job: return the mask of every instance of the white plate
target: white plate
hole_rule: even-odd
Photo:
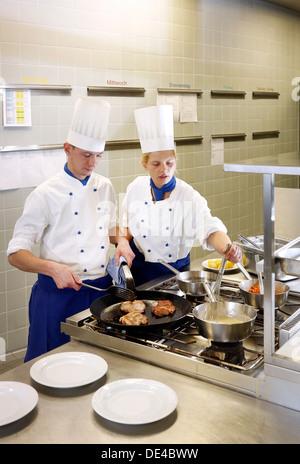
[[[71,388],[86,385],[99,379],[106,374],[108,367],[106,361],[102,358],[94,354],[81,352],[67,352],[50,355],[38,361],[31,367],[30,372],[31,377],[37,382],[48,387],[63,388]]]
[[[210,271],[218,272],[218,269],[214,268],[208,266],[208,261],[212,261],[211,260],[207,260],[202,263],[203,268]],[[225,275],[227,273],[236,272],[234,271],[238,270],[238,267],[235,263],[232,268],[229,269],[225,269],[224,271]]]
[[[20,382],[6,381],[0,381],[0,426],[6,425],[22,418],[34,409],[38,401],[38,394],[34,388],[26,384]]]
[[[102,387],[93,395],[92,402],[92,406],[97,413],[104,418],[114,422],[133,425],[150,423],[162,419],[170,414],[176,409],[178,400],[176,394],[171,388],[164,384],[156,381],[144,379],[125,379],[113,382]]]

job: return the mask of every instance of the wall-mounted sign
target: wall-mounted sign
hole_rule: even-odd
[[[172,105],[173,107],[174,122],[184,123],[191,122],[197,122],[197,93],[192,94],[176,93],[176,90],[173,94],[161,92],[157,94],[157,105]]]
[[[212,166],[219,165],[223,165],[224,163],[224,138],[212,138],[211,141],[211,164]]]
[[[32,125],[31,118],[31,91],[27,89],[19,90],[6,89],[4,92],[3,117],[3,123],[5,127],[11,127],[30,126]]]

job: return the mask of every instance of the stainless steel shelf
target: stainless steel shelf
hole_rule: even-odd
[[[224,172],[254,173],[262,174],[295,175],[300,176],[300,152],[294,152],[292,153],[283,153],[283,154],[265,157],[249,160],[237,164],[233,163],[232,164],[226,163],[224,165]]]
[[[140,142],[137,138],[136,140],[125,140],[111,141],[107,141],[106,144],[105,148],[108,150],[129,149],[136,149],[140,148]],[[176,145],[180,146],[185,145],[198,144],[202,143],[203,137],[201,136],[191,136],[189,137],[181,137],[175,138],[175,141]]]
[[[172,93],[197,94],[197,96],[201,96],[203,93],[203,91],[198,89],[180,88],[159,88],[156,90],[160,93]]]
[[[10,146],[0,147],[0,153],[17,152],[25,151],[29,151],[50,150],[61,149],[63,148],[63,144],[52,144],[50,145],[39,145],[19,146]]]
[[[132,140],[122,140],[110,141],[106,141],[105,146],[105,150],[110,150],[139,149],[140,147],[140,142],[137,138]]]
[[[50,85],[30,84],[24,84],[20,83],[22,84],[2,84],[0,85],[0,89],[4,89],[4,90],[8,89],[21,90],[27,89],[32,90],[41,90],[62,91],[71,91],[73,86],[69,85]]]
[[[252,138],[255,140],[269,138],[275,138],[279,137],[280,133],[279,129],[274,131],[267,131],[253,132],[252,134]]]
[[[213,139],[218,138],[223,138],[224,140],[224,142],[235,141],[245,140],[245,139],[247,135],[244,133],[234,133],[232,134],[214,134],[211,136]]]
[[[246,92],[244,91],[225,90],[211,90],[211,95],[212,97],[225,98],[245,98]]]
[[[0,154],[3,153],[29,151],[48,150],[63,149],[63,144],[53,144],[51,145],[40,145],[18,146],[4,146],[0,147]],[[131,140],[124,140],[106,141],[105,150],[135,149],[140,148],[140,143],[139,139],[135,139]],[[203,137],[201,136],[192,136],[188,137],[181,137],[175,138],[176,145],[185,145],[202,143]]]
[[[88,85],[87,90],[88,95],[97,95],[118,96],[144,96],[145,92],[146,92],[145,88],[133,87],[123,87],[93,86],[89,86]]]
[[[182,145],[195,144],[202,143],[203,139],[203,137],[201,136],[191,136],[189,137],[181,137],[175,138],[175,141],[177,145]]]
[[[253,91],[252,93],[252,97],[256,99],[278,99],[280,95],[280,93],[272,91]]]

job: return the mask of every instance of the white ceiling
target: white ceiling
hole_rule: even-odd
[[[289,9],[296,11],[300,13],[300,4],[299,0],[264,0],[270,3],[276,4]]]

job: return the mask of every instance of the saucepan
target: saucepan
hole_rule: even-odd
[[[257,278],[252,280],[248,280],[243,282],[238,286],[244,299],[245,303],[262,310],[264,309],[264,294],[258,293],[254,293],[250,291],[251,287],[256,286],[258,282]],[[290,290],[289,286],[279,281],[275,281],[275,308],[281,308],[287,303],[289,291]]]
[[[251,279],[249,275],[242,265],[240,265],[240,269],[244,274],[246,276],[247,280],[240,283],[239,288],[246,304],[247,304],[261,310],[264,309],[264,292],[254,293],[250,291],[252,287],[257,287],[258,283],[259,283],[258,279]],[[275,281],[275,308],[281,308],[287,303],[289,291],[290,290],[289,286],[279,281]],[[261,289],[261,284],[259,286]]]
[[[292,254],[296,251],[293,247],[300,243],[300,237],[297,237],[295,240],[289,241],[283,238],[275,237],[274,245],[275,249],[275,260],[274,265],[275,279],[278,281],[286,281],[295,279],[300,276],[300,262],[295,262],[290,258],[293,258]],[[255,236],[250,238],[238,233],[238,237],[240,238],[242,243],[239,244],[243,251],[244,256],[246,259],[247,267],[248,271],[255,274],[257,273],[256,268],[255,256],[259,255],[260,259],[264,260],[264,251],[263,247],[264,243],[264,235]],[[297,266],[296,273],[293,264],[295,263]],[[300,248],[298,248],[298,256],[300,256]]]
[[[206,289],[208,293],[210,301],[206,303],[196,306],[193,311],[194,320],[198,330],[199,334],[205,338],[215,342],[224,343],[230,343],[241,342],[250,336],[253,330],[257,313],[256,309],[249,305],[231,302],[222,302],[216,301],[210,290],[208,285]]]
[[[201,271],[187,271],[181,272],[176,269],[169,264],[160,259],[157,261],[159,262],[176,274],[176,280],[179,288],[183,293],[195,296],[199,296],[207,294],[206,290],[203,284],[206,283],[212,283],[216,281],[218,274],[214,272]]]

